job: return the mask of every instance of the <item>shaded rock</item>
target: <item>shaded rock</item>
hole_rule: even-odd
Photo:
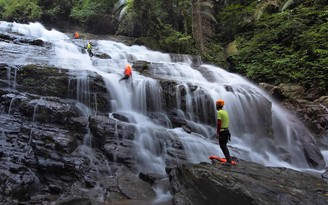
[[[11,35],[0,33],[0,39],[3,40],[8,40],[12,41],[14,39]]]
[[[311,131],[313,133],[317,136],[316,138],[322,147],[328,147],[325,138],[328,134],[328,96],[321,96],[320,98],[312,100],[307,96],[310,94],[305,94],[301,85],[292,85],[280,84],[279,86],[275,86],[265,83],[261,83],[258,85],[265,90],[277,100],[281,101],[282,105],[290,111],[301,119]]]
[[[289,98],[296,99],[294,98],[300,99],[304,97],[304,91],[305,93],[304,87],[300,85],[286,84],[279,84],[280,89],[281,88],[283,95]]]
[[[91,131],[100,142],[106,142],[106,140],[110,140],[118,138],[123,139],[134,139],[134,137],[135,127],[131,124],[120,121],[113,118],[109,118],[105,116],[90,116],[89,119],[90,124],[89,125]]]
[[[88,131],[88,126],[89,120],[88,122],[88,117],[81,116],[79,117],[73,117],[69,118],[68,124],[70,125],[70,129],[73,131],[85,133],[85,135]]]
[[[262,83],[259,83],[259,87],[260,87],[265,90],[265,91],[269,93],[275,86],[264,82],[260,82]]]
[[[29,169],[21,165],[22,166],[16,165],[11,163],[11,164],[8,171],[4,172],[4,169],[1,165],[0,185],[1,183],[0,190],[2,194],[0,195],[10,197],[14,199],[21,201],[26,201],[30,200],[30,195],[37,191],[38,190],[39,180]]]
[[[43,40],[39,39],[33,39],[35,40],[31,40],[29,43],[29,44],[37,46],[44,46],[44,44],[45,44]]]
[[[103,53],[99,54],[95,53],[94,56],[99,58],[102,59],[111,59],[111,56],[107,55],[109,54]]]
[[[158,181],[167,177],[168,176],[160,174],[154,173],[148,173],[146,174],[141,172],[140,174],[139,172],[139,178],[148,183],[152,185],[156,183],[156,181]]]
[[[31,95],[34,94],[44,96],[50,96],[64,98],[70,98],[75,99],[83,103],[87,106],[99,112],[105,112],[111,110],[110,103],[108,103],[109,98],[105,84],[101,76],[93,72],[86,71],[82,72],[73,72],[66,69],[60,69],[52,67],[46,67],[38,65],[29,65],[17,67],[13,67],[3,64],[0,67],[0,73],[1,74],[0,79],[6,80],[8,85],[12,84],[9,79],[16,79],[15,89],[16,89],[20,92],[27,92]]]
[[[266,91],[276,99],[280,101],[281,101],[285,99],[302,99],[304,96],[304,89],[303,87],[299,85],[285,84],[280,84],[277,86],[271,85],[267,83],[262,83],[264,82],[260,83],[259,82],[259,86]]]
[[[316,103],[318,103],[322,105],[327,109],[328,109],[328,96],[321,96],[321,97],[313,101]]]
[[[145,73],[149,72],[149,65],[152,63],[145,61],[135,61],[133,64],[133,69],[141,73],[141,74],[145,72],[147,72]]]
[[[120,173],[117,177],[118,185],[120,189],[125,196],[130,199],[142,199],[140,200],[146,199],[150,199],[155,198],[156,194],[149,184],[143,181],[132,173],[127,171],[123,171],[125,172],[120,172]]]
[[[219,164],[213,165],[206,163],[180,165],[176,167],[168,167],[167,169],[172,187],[171,192],[174,196],[173,201],[173,205],[215,205],[221,202],[228,205],[239,204],[262,204],[294,204],[309,205],[315,204],[319,205],[328,203],[328,184],[320,179],[309,174],[302,173],[297,171],[285,168],[269,168],[259,164],[241,161],[237,166],[228,166]]]

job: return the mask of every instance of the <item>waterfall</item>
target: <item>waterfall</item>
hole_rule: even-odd
[[[86,52],[82,52],[86,41],[80,40],[71,40],[64,34],[55,30],[47,30],[39,23],[22,24],[1,22],[0,31],[7,32],[15,32],[35,38],[39,38],[52,44],[52,50],[48,56],[48,64],[61,68],[69,69],[74,73],[79,73],[79,88],[85,91],[78,93],[76,98],[81,101],[90,101],[90,93],[85,99],[83,92],[88,92],[88,82],[85,71],[93,71],[101,75],[110,94],[110,100],[112,112],[120,112],[129,117],[130,121],[137,129],[134,144],[137,151],[136,157],[141,171],[164,173],[165,169],[166,149],[171,147],[169,139],[175,138],[180,140],[188,161],[196,163],[208,160],[208,155],[223,155],[213,135],[215,131],[215,111],[214,102],[219,98],[225,99],[226,104],[223,108],[230,113],[232,140],[229,144],[232,156],[260,163],[269,166],[281,166],[301,170],[310,168],[305,158],[305,154],[300,144],[307,143],[311,146],[316,146],[314,138],[305,138],[301,135],[308,132],[295,117],[291,115],[281,107],[269,96],[257,86],[240,76],[228,72],[221,68],[214,65],[202,64],[194,68],[191,57],[171,59],[172,55],[150,50],[143,46],[128,46],[122,43],[106,40],[94,40],[96,51],[109,55],[111,59],[101,59],[95,58],[91,60]],[[162,105],[161,93],[163,92],[157,78],[176,82],[176,105],[175,109],[197,132],[189,133],[180,128],[172,128],[169,122],[164,126],[157,123],[157,121],[148,117],[148,112],[157,112],[165,115]],[[136,61],[146,61],[153,65],[150,71],[152,76],[156,76],[156,79],[143,75],[137,71],[133,71],[133,77],[131,82],[119,82],[126,63],[132,63]],[[34,63],[38,56],[25,58],[25,64]],[[281,155],[288,156],[289,160],[282,160]]]

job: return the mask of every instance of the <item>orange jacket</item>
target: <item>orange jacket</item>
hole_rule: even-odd
[[[132,75],[132,70],[131,65],[127,64],[125,67],[125,69],[124,74],[130,76]]]
[[[78,32],[75,32],[74,35],[75,40],[76,39],[80,37]]]

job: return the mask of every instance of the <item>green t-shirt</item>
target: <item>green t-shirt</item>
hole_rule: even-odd
[[[221,129],[228,128],[229,126],[229,120],[230,122],[228,112],[225,110],[221,110],[223,109],[217,111],[217,119],[220,120],[221,120]]]
[[[92,46],[89,42],[87,45],[87,50],[91,50],[92,48]]]

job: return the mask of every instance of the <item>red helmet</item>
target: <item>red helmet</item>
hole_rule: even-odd
[[[224,100],[220,99],[216,101],[216,105],[219,106],[224,106]]]

